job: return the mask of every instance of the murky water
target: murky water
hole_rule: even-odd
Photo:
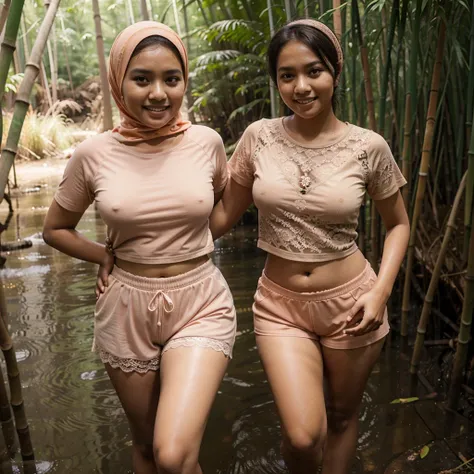
[[[94,287],[96,266],[63,255],[47,246],[40,237],[42,223],[54,189],[54,180],[39,193],[24,195],[14,199],[15,212],[8,231],[2,234],[2,242],[23,238],[32,239],[33,247],[5,254],[8,262],[0,272],[8,307],[9,327],[17,353],[27,414],[39,472],[67,474],[92,473],[117,474],[131,472],[130,439],[124,414],[98,357],[90,351],[93,334]],[[252,327],[251,307],[253,294],[265,257],[255,246],[256,229],[240,228],[219,241],[214,260],[225,276],[233,292],[238,315],[238,334],[233,359],[215,402],[204,439],[200,462],[206,474],[274,474],[287,472],[279,454],[279,425],[271,395],[258,359]],[[408,395],[407,384],[399,381],[407,378],[406,364],[396,351],[387,347],[370,380],[362,409],[358,461],[354,472],[384,472],[390,461],[408,450],[432,441],[435,435],[420,421],[415,408],[388,405],[395,398]],[[92,208],[86,212],[79,227],[89,238],[104,241],[104,227],[96,211]],[[6,207],[3,203],[0,220],[4,222]],[[420,395],[425,393],[423,388],[417,388]],[[14,463],[13,472],[20,472]],[[5,464],[2,472],[8,472]]]

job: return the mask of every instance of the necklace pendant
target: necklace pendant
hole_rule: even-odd
[[[305,188],[301,188],[300,191],[300,193],[304,195],[305,193],[306,195],[306,191],[307,192]]]

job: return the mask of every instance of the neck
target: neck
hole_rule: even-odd
[[[305,119],[295,114],[289,117],[287,123],[291,130],[302,137],[306,140],[312,140],[323,134],[333,131],[338,128],[340,122],[335,115],[332,107],[327,111],[323,111],[315,117],[311,119]]]

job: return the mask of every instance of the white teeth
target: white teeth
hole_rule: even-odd
[[[306,104],[310,103],[316,99],[314,98],[310,98],[312,99],[300,100],[294,100],[298,103],[302,104]]]
[[[162,112],[166,110],[167,108],[168,107],[159,108],[147,107],[147,109],[153,112]]]

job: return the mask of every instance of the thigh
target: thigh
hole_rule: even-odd
[[[384,338],[370,345],[355,349],[334,349],[322,346],[322,352],[324,363],[326,382],[328,409],[350,416],[358,410],[370,373],[378,358],[384,343]]]
[[[185,449],[192,446],[198,448],[200,444],[211,408],[213,402],[228,365],[228,360],[222,352],[207,348],[193,346],[175,348],[164,352],[161,362],[161,391],[155,425],[155,444],[158,448],[170,443],[176,443]]]
[[[257,336],[257,344],[260,356],[274,396],[277,409],[281,418],[283,431],[291,438],[293,434],[303,433],[311,436],[325,430],[326,419],[323,386],[323,364],[320,346],[318,342],[308,338],[261,336]]]
[[[107,372],[120,400],[125,412],[130,425],[133,439],[136,443],[153,445],[153,433],[156,413],[160,391],[160,380],[158,371],[149,370],[147,373],[129,372],[125,372],[117,368],[112,368],[109,364],[105,364]]]

